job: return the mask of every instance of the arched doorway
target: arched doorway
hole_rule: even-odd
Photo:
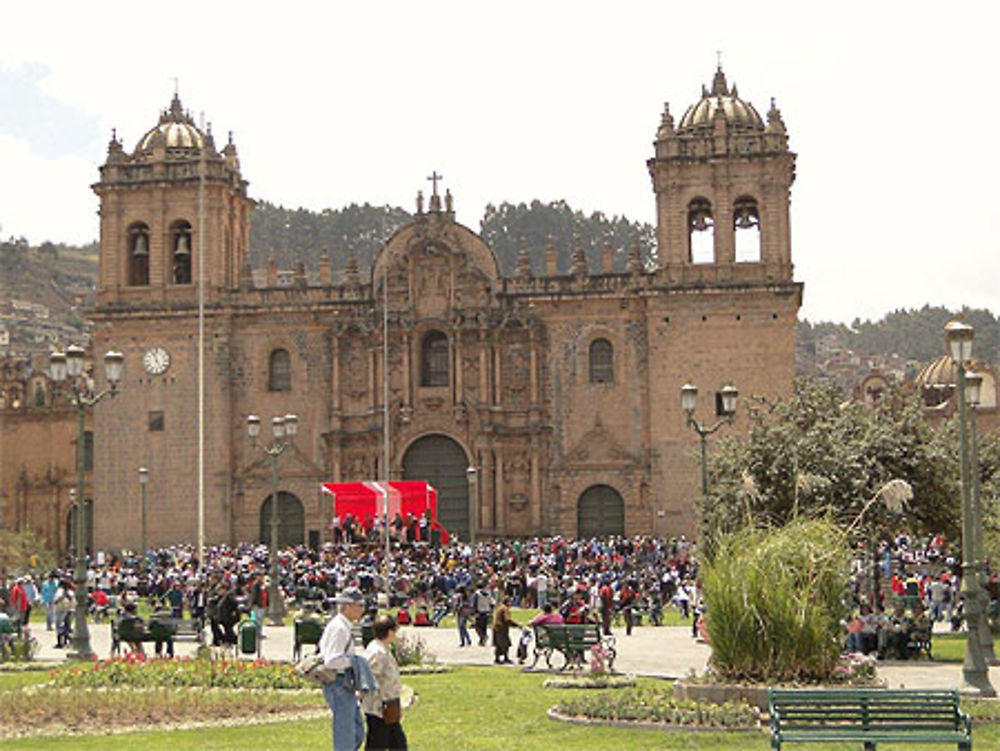
[[[278,514],[279,518],[278,543],[280,548],[305,544],[305,519],[304,508],[301,502],[295,495],[279,490],[278,497]],[[271,509],[272,499],[269,494],[262,504],[260,510],[260,541],[264,544],[270,544],[271,536]]]
[[[469,490],[467,472],[469,464],[464,450],[457,442],[447,436],[434,434],[418,439],[408,448],[403,458],[403,480],[426,480],[438,491],[438,521],[451,533],[455,533],[465,540],[469,540]]]
[[[585,538],[624,534],[624,503],[620,494],[612,487],[605,485],[593,485],[580,496],[578,504],[578,537]]]

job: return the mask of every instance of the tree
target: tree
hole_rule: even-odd
[[[957,540],[960,530],[960,496],[957,433],[953,425],[935,431],[926,422],[917,399],[898,390],[891,391],[875,409],[858,402],[843,402],[834,385],[819,380],[803,379],[797,382],[794,396],[784,400],[750,400],[749,405],[750,433],[720,440],[710,458],[710,497],[699,504],[704,527],[709,536],[748,525],[781,526],[800,516],[811,517],[828,516],[843,528],[849,527],[880,488],[891,479],[903,479],[912,486],[914,497],[901,520],[875,515],[862,527],[867,533],[885,534],[889,525],[907,524],[915,531],[942,533]],[[982,444],[984,497],[993,492],[998,472],[993,460],[996,438],[984,437]]]

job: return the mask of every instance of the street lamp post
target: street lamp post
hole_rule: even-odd
[[[141,550],[140,569],[145,576],[147,570],[147,487],[149,479],[149,470],[143,466],[138,469],[141,495]]]
[[[76,591],[73,635],[71,639],[72,650],[69,656],[74,659],[90,660],[94,657],[87,621],[89,606],[86,575],[85,466],[85,432],[86,411],[107,396],[115,397],[121,379],[124,357],[120,352],[110,351],[104,355],[105,373],[108,387],[101,391],[95,391],[93,385],[84,375],[85,349],[71,344],[64,352],[55,352],[50,355],[51,376],[58,389],[69,397],[77,413],[76,459],[76,505],[77,513],[74,580]]]
[[[278,549],[279,529],[280,520],[278,510],[278,460],[281,455],[291,444],[297,432],[298,420],[297,415],[289,414],[272,418],[273,441],[270,446],[265,446],[258,441],[261,420],[258,416],[250,414],[247,419],[248,434],[255,445],[265,451],[270,460],[271,480],[270,551],[270,566],[267,615],[272,625],[283,625],[284,605],[280,594],[279,579],[280,574]],[[288,441],[283,440],[287,435]]]
[[[984,696],[995,696],[996,692],[989,680],[988,669],[979,631],[979,625],[982,608],[982,590],[976,557],[976,535],[983,522],[973,501],[971,488],[972,482],[969,460],[969,441],[966,416],[966,367],[971,358],[974,328],[962,321],[954,320],[945,325],[946,339],[952,359],[956,365],[958,373],[958,400],[960,436],[960,459],[962,534],[962,574],[961,591],[964,601],[964,613],[967,625],[966,653],[963,663],[963,691]]]
[[[478,509],[478,469],[474,466],[470,465],[466,470],[468,482],[468,489],[469,501],[468,505],[469,527],[469,543],[474,546],[476,543],[476,532]]]
[[[978,412],[983,378],[981,374],[973,372],[966,372],[966,402],[970,412],[970,472],[972,507],[978,522],[973,539],[974,547],[973,557],[978,565],[979,586],[981,603],[978,621],[976,627],[987,665],[996,665],[1000,663],[995,655],[989,613],[990,596],[986,586],[988,582],[988,571],[983,544],[983,512],[980,494],[978,435]]]
[[[702,496],[708,496],[707,445],[707,438],[725,424],[731,424],[735,415],[739,391],[731,385],[724,386],[720,391],[722,406],[722,418],[709,428],[694,418],[694,413],[697,403],[698,388],[688,382],[681,389],[681,405],[686,417],[686,425],[692,429],[699,435],[700,443]]]

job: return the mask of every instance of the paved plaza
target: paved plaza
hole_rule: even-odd
[[[692,671],[701,672],[706,668],[710,650],[708,646],[691,638],[689,627],[646,627],[636,627],[631,636],[626,636],[623,629],[615,630],[617,655],[615,668],[621,672],[660,678],[681,678]],[[962,664],[924,661],[904,662],[890,661],[879,665],[879,673],[891,688],[960,688]],[[424,628],[402,627],[400,633],[408,637],[419,636],[440,662],[456,665],[493,665],[493,652],[490,646],[481,647],[476,644],[461,649],[458,645],[457,629],[451,628]],[[262,643],[262,657],[272,660],[290,661],[292,653],[292,627],[266,627],[266,637]],[[39,661],[56,664],[65,659],[66,651],[54,649],[55,635],[36,624],[32,632],[40,641]],[[91,624],[92,645],[100,658],[110,656],[110,624]],[[176,655],[181,656],[193,655],[197,645],[191,641],[181,641],[176,643]],[[1000,666],[991,668],[990,675],[994,686],[1000,687]],[[145,644],[147,654],[152,653],[152,644]]]

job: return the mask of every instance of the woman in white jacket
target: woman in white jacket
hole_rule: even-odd
[[[374,638],[367,646],[365,654],[378,687],[377,691],[365,695],[362,701],[362,708],[366,715],[367,725],[366,751],[407,751],[407,741],[401,722],[401,696],[400,671],[390,647],[396,636],[397,624],[393,616],[383,615],[374,620]]]

